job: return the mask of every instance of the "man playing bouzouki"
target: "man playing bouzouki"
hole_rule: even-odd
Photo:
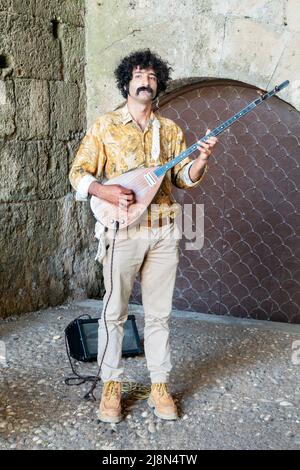
[[[111,271],[112,243],[98,257],[103,263],[103,273],[106,292],[103,303],[106,307],[106,322],[99,320],[98,361],[102,360],[101,377],[104,383],[98,418],[105,422],[118,422],[122,419],[121,408],[121,384],[123,370],[121,366],[123,327],[128,315],[128,303],[136,275],[140,272],[142,298],[145,315],[144,346],[146,359],[152,385],[148,402],[157,416],[163,419],[178,419],[177,409],[168,389],[169,376],[171,369],[169,337],[169,325],[178,259],[178,238],[174,221],[176,205],[171,193],[172,185],[182,189],[192,188],[199,185],[207,169],[207,162],[217,141],[217,137],[211,137],[205,142],[199,142],[200,155],[194,160],[187,157],[168,171],[153,201],[154,210],[148,209],[147,216],[130,234],[130,226],[123,237],[121,229],[116,236],[113,255],[113,270]],[[186,146],[182,130],[172,121],[153,112],[152,107],[159,94],[165,91],[170,77],[171,67],[148,49],[131,53],[121,61],[115,71],[118,88],[127,101],[123,107],[99,117],[83,139],[70,171],[70,182],[75,190],[77,200],[86,200],[91,195],[127,210],[135,203],[135,193],[131,190],[116,184],[103,184],[104,179],[110,179],[142,166],[151,167],[164,164],[185,150]],[[114,237],[114,229],[107,229],[104,245]],[[107,327],[109,340],[104,351]]]

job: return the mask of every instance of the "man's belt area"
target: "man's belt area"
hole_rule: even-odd
[[[161,214],[158,218],[154,219],[148,218],[140,223],[140,226],[144,227],[153,228],[159,228],[169,224],[173,224],[174,223],[174,219],[172,217],[168,216],[161,216]]]

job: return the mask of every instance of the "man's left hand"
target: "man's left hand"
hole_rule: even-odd
[[[200,156],[199,154],[198,159],[202,162],[207,162],[211,154],[214,147],[218,141],[219,140],[215,137],[211,137],[205,142],[199,142],[197,146],[197,147],[200,151]],[[210,133],[210,129],[206,130],[206,135]]]

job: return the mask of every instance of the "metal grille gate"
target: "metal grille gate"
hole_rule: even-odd
[[[299,217],[300,199],[299,191],[300,173],[300,113],[277,97],[273,97],[219,136],[218,146],[210,160],[209,170],[200,187],[187,191],[174,189],[174,197],[182,204],[204,204],[205,221],[204,246],[200,251],[189,251],[184,249],[186,239],[181,240],[181,252],[173,303],[174,307],[183,310],[285,322],[300,323],[300,250],[299,235],[300,221]],[[168,96],[160,109],[161,114],[174,120],[183,129],[189,146],[204,134],[207,128],[212,129],[257,97],[257,90],[242,83],[220,80],[190,86]],[[141,303],[141,297],[139,281],[134,286],[131,301]]]

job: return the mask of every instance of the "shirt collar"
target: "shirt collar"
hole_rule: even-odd
[[[121,120],[124,125],[125,125],[130,122],[134,120],[133,119],[130,113],[128,108],[127,103],[120,109],[121,115]],[[156,120],[158,124],[159,126],[159,121],[155,115],[153,111],[151,111],[149,125],[152,125]]]

